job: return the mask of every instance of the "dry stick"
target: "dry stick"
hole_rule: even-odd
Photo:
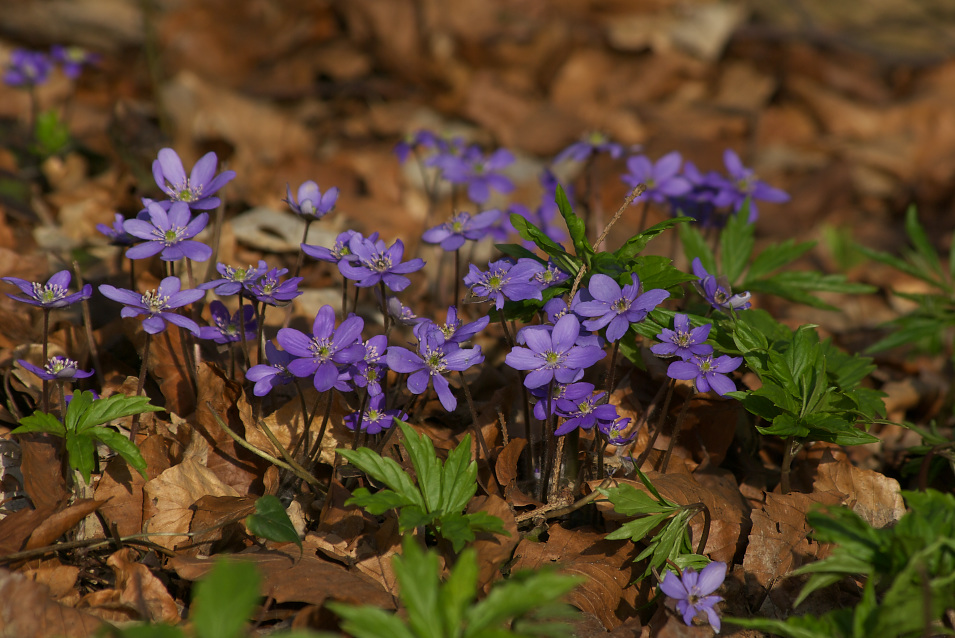
[[[141,366],[138,381],[136,395],[137,397],[142,395],[147,371],[147,364],[150,351],[151,340],[152,334],[147,332],[144,347]],[[133,417],[130,429],[129,438],[135,444],[135,437],[138,432],[141,413],[135,413]]]
[[[561,472],[563,461],[563,456],[566,436],[557,437],[555,434],[556,446],[547,498],[547,502],[552,502],[556,499],[558,491]]]
[[[803,447],[804,443],[792,436],[788,436],[784,443],[785,447],[780,474],[780,485],[782,494],[788,494],[790,491],[790,482],[791,464],[795,457]]]
[[[563,505],[559,503],[551,503],[531,511],[519,514],[515,516],[515,522],[519,524],[525,521],[537,518],[549,519],[555,518],[569,514],[580,509],[600,496],[600,490],[604,489],[610,486],[613,481],[612,477],[603,480],[594,491],[569,505]]]
[[[477,423],[478,420],[477,413],[469,387],[464,377],[463,370],[458,372],[472,418],[470,425],[471,430],[473,431],[477,442],[485,459],[490,463],[490,456],[488,447],[484,438],[483,433]]]
[[[693,390],[687,396],[682,407],[671,435],[666,452],[663,458],[659,471],[661,473],[665,473],[667,467],[676,441],[679,436],[693,395]]]
[[[104,388],[105,384],[101,368],[97,344],[95,343],[91,322],[91,316],[89,306],[88,299],[81,299],[81,308],[85,330],[91,357],[93,361],[94,369],[99,387]],[[77,260],[73,260],[72,264],[77,281],[78,286],[82,291],[83,283],[82,273],[79,264]]]

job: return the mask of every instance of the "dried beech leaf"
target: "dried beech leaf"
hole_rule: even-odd
[[[101,620],[86,612],[66,606],[50,599],[50,590],[42,584],[33,581],[22,574],[0,569],[0,617],[3,621],[2,631],[4,636],[39,638],[85,638],[94,634],[103,624]]]
[[[179,612],[175,601],[161,582],[146,565],[138,562],[135,550],[128,548],[123,548],[110,556],[106,563],[115,571],[116,589],[119,593],[119,603],[137,611],[144,616],[142,620],[175,624],[180,620]]]
[[[33,532],[26,544],[25,549],[33,549],[50,545],[66,532],[70,530],[91,513],[100,507],[104,503],[91,499],[76,500],[72,505],[51,515],[43,520]]]
[[[503,520],[505,530],[509,532],[509,536],[487,533],[479,534],[471,546],[477,551],[479,571],[478,582],[479,590],[487,592],[492,582],[501,576],[500,569],[503,564],[510,559],[520,539],[519,533],[512,508],[504,499],[493,495],[473,498],[468,506],[467,513],[473,513],[479,511],[484,511]]]

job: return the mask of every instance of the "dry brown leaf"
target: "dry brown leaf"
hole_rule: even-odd
[[[87,516],[102,506],[102,502],[91,499],[83,499],[76,501],[69,506],[45,518],[32,533],[24,549],[33,549],[50,545],[66,532],[70,530]]]
[[[905,513],[905,506],[900,492],[901,488],[898,481],[878,472],[859,468],[851,464],[843,452],[837,448],[826,448],[817,468],[814,492],[842,494],[841,502],[847,505],[873,527],[880,528],[896,523]]]
[[[498,482],[503,489],[506,489],[512,482],[516,480],[518,473],[518,461],[522,452],[527,444],[526,439],[520,438],[513,438],[508,443],[500,452],[497,457],[495,464],[495,474]]]
[[[221,541],[229,541],[237,537],[241,538],[246,536],[243,519],[255,511],[255,496],[210,496],[199,498],[192,506],[195,512],[192,519],[190,530],[194,535],[191,542],[196,546],[184,551],[192,555],[209,555],[218,550],[217,544]]]
[[[605,534],[586,529],[567,530],[559,526],[553,526],[548,531],[548,539],[545,543],[522,540],[515,551],[516,559],[512,569],[538,569],[549,566],[558,566],[563,573],[582,576],[587,580],[567,597],[567,601],[582,611],[593,614],[599,618],[608,631],[620,625],[622,621],[636,614],[636,609],[647,602],[651,588],[646,582],[630,586],[638,574],[633,563],[633,546],[629,542],[609,541],[604,539]]]
[[[102,621],[86,612],[66,606],[51,599],[49,589],[44,585],[33,581],[22,574],[0,569],[0,629],[4,636],[39,638],[85,638],[94,634],[102,625]]]
[[[110,556],[106,563],[114,570],[118,604],[137,611],[140,619],[151,622],[162,622],[174,624],[180,622],[180,615],[175,601],[162,583],[150,570],[146,565],[139,563],[136,559],[136,551],[130,548],[123,548]]]
[[[143,488],[146,499],[144,517],[144,528],[150,532],[188,532],[194,512],[192,506],[199,499],[206,496],[240,496],[236,490],[222,481],[210,470],[192,459],[188,459],[170,468],[154,479],[147,482]],[[179,543],[189,541],[187,536],[156,536],[151,540],[164,547],[171,550]]]
[[[483,496],[473,498],[467,507],[467,513],[473,513],[482,510],[505,521],[503,526],[509,535],[492,534],[488,533],[480,534],[471,545],[477,553],[479,570],[478,583],[479,590],[487,593],[491,585],[500,575],[500,569],[503,564],[510,559],[519,541],[520,537],[512,508],[505,500],[497,496]]]
[[[183,331],[171,325],[165,331],[151,337],[148,365],[149,374],[155,379],[165,400],[165,409],[169,412],[183,417],[193,412],[196,408],[196,396],[189,370],[191,355],[188,349],[191,340],[183,340]],[[138,325],[126,322],[127,329],[134,327],[137,332],[133,336],[134,342],[144,344],[144,339]],[[141,278],[143,290],[156,288],[159,284],[150,278]]]
[[[49,434],[25,434],[19,437],[21,452],[21,470],[24,480],[24,489],[37,509],[54,508],[67,500],[71,494],[62,473],[60,453],[63,439]]]
[[[42,561],[39,565],[26,568],[20,571],[33,581],[45,585],[49,590],[50,596],[57,600],[71,597],[76,594],[74,587],[81,569],[73,565],[64,565],[57,559]]]
[[[0,520],[0,555],[7,555],[21,550],[27,540],[42,522],[58,511],[54,506],[47,506],[36,510],[25,509],[10,513]]]

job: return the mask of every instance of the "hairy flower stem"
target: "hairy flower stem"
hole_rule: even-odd
[[[147,365],[150,352],[151,339],[152,335],[146,332],[146,338],[144,346],[140,371],[137,386],[136,397],[143,395],[144,384],[147,372]],[[141,413],[137,413],[133,415],[129,436],[129,440],[134,443],[138,432]]]
[[[334,388],[322,394],[326,399],[326,406],[321,426],[315,443],[311,449],[307,459],[311,459],[313,464],[317,463],[320,458],[321,448],[321,443],[326,431],[327,426],[329,422],[333,400]],[[315,406],[317,409],[317,400]]]
[[[694,516],[697,513],[702,512],[704,517],[703,526],[697,547],[697,553],[702,555],[705,549],[711,525],[711,514],[709,508],[702,502],[685,505],[684,509],[692,511]]]
[[[797,439],[793,436],[788,436],[784,443],[785,448],[780,471],[780,488],[782,493],[786,494],[790,493],[791,485],[790,486],[791,466],[795,457],[804,446],[804,441]]]
[[[264,356],[264,326],[265,304],[261,302],[253,305],[254,312],[256,319],[257,326],[256,343],[256,363],[262,363]],[[249,366],[252,367],[252,362],[249,360]]]
[[[615,381],[615,374],[616,360],[619,348],[619,341],[615,341],[613,345],[610,362],[607,375],[607,386],[606,384],[607,400],[609,401],[611,394],[613,393]]]
[[[554,380],[548,384],[546,417],[543,423],[542,441],[545,443],[539,465],[541,471],[538,490],[538,500],[542,501],[549,492],[547,488],[552,466],[556,455],[557,439],[555,434],[556,426],[554,422],[556,417],[553,407],[553,394]]]
[[[42,348],[42,361],[44,366],[48,361],[48,349],[50,316],[51,308],[43,308]],[[44,412],[49,413],[50,408],[49,383],[48,379],[42,379],[42,403]]]
[[[342,290],[341,311],[341,315],[344,319],[345,315],[346,317],[347,307],[348,279],[343,277],[342,284]]]
[[[564,455],[565,445],[565,436],[558,437],[554,436],[556,440],[555,443],[553,462],[550,473],[550,479],[547,491],[547,503],[551,503],[556,500],[560,485],[560,480],[562,465],[562,459]]]
[[[387,307],[387,303],[386,290],[384,281],[379,281],[378,284],[380,294],[379,299],[383,320],[383,326],[386,333],[390,332],[391,325],[390,324],[390,318]]]
[[[641,233],[646,230],[646,226],[648,214],[649,206],[649,200],[643,201],[640,220],[638,228]]]
[[[648,442],[646,447],[635,462],[636,468],[641,468],[643,464],[647,459],[652,451],[655,442],[663,428],[666,417],[672,397],[675,385],[674,379],[668,379],[666,394],[663,407],[656,427]]]
[[[81,299],[80,302],[87,342],[97,378],[98,384],[100,388],[105,387],[105,382],[101,368],[98,349],[93,333],[91,317],[88,299]],[[83,290],[83,279],[79,264],[77,260],[73,260],[72,264],[79,288]]]
[[[458,372],[471,415],[471,421],[469,425],[480,448],[480,454],[490,463],[490,457],[489,450],[481,430],[478,424],[478,416],[468,384],[464,376],[463,371]],[[477,460],[477,457],[471,460]]]
[[[362,396],[358,412],[359,414],[358,420],[356,424],[352,441],[352,445],[351,449],[354,450],[358,448],[360,435],[363,434],[362,427],[363,419],[369,393],[368,393],[367,388],[362,394]]]
[[[692,389],[684,403],[679,414],[675,425],[671,434],[667,449],[658,472],[663,473],[666,471],[675,443],[681,432],[682,426],[689,408],[693,394]]]
[[[460,285],[461,281],[460,270],[461,268],[460,247],[454,251],[454,294],[451,305],[458,306],[460,301]]]

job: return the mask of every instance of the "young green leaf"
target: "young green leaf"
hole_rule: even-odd
[[[284,507],[279,499],[272,495],[264,495],[256,500],[255,506],[256,512],[248,516],[245,521],[246,526],[253,535],[277,542],[294,542],[303,552],[303,545],[298,533],[295,529]]]
[[[706,271],[712,273],[718,272],[715,256],[702,234],[697,227],[697,223],[694,221],[691,223],[684,224],[678,227],[679,235],[687,260],[691,262],[696,258],[700,259],[701,263]]]
[[[754,247],[754,225],[749,222],[745,212],[741,210],[738,214],[728,216],[727,223],[720,236],[721,244],[721,249],[720,253],[722,269],[720,271],[727,279],[731,285],[735,286],[749,261]],[[743,205],[748,206],[748,202]]]
[[[356,450],[349,450],[339,449],[338,453],[351,463],[377,481],[383,483],[397,493],[402,498],[402,502],[408,502],[427,510],[424,498],[411,478],[393,459],[382,457],[369,448],[360,448]],[[346,501],[346,505],[352,503]]]
[[[555,199],[558,209],[566,224],[577,256],[587,262],[594,252],[587,239],[585,222],[573,212],[571,205],[562,186],[558,184],[556,190]]]
[[[219,559],[208,575],[195,585],[193,602],[190,615],[196,634],[202,638],[239,638],[243,633],[243,628],[255,609],[261,596],[259,590],[260,576],[254,564],[237,560]]]
[[[79,435],[70,435],[66,437],[66,446],[69,466],[73,469],[79,471],[87,485],[89,485],[91,474],[95,466],[95,445],[92,438],[84,434]]]
[[[131,441],[127,437],[116,431],[105,427],[93,427],[86,430],[82,436],[87,436],[97,440],[105,444],[120,455],[128,464],[139,472],[143,478],[148,478],[145,471],[147,464],[140,451],[137,445]]]
[[[38,411],[20,420],[21,425],[13,430],[10,434],[23,434],[35,432],[44,432],[53,434],[62,437],[66,437],[66,431],[64,426],[57,418],[50,414]]]

